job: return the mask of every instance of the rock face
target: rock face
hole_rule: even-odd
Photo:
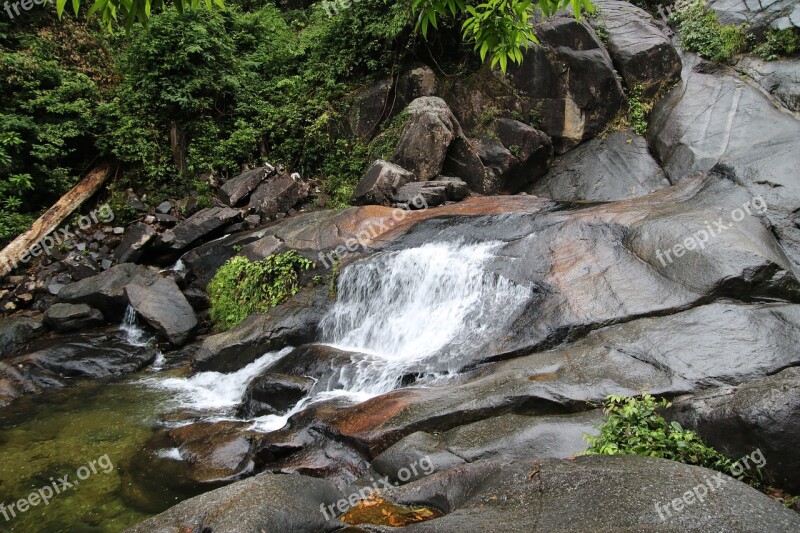
[[[136,223],[128,228],[121,242],[113,252],[119,263],[135,262],[141,257],[146,246],[151,243],[156,235],[156,231],[151,226],[141,223]]]
[[[407,183],[415,180],[414,174],[397,165],[377,159],[372,165],[356,186],[352,199],[353,205],[391,205],[398,189]]]
[[[447,201],[460,201],[470,195],[468,186],[460,179],[441,176],[436,179],[425,182],[414,182],[403,185],[392,198],[394,203],[410,209],[420,209],[437,206],[443,204]]]
[[[74,304],[57,303],[49,307],[44,314],[44,320],[50,327],[59,332],[64,332],[73,331],[100,325],[104,323],[104,318],[101,312],[85,304],[72,305]]]
[[[249,209],[253,212],[261,216],[263,220],[268,220],[280,213],[284,213],[290,210],[300,199],[300,184],[288,174],[285,174],[269,180],[258,187],[250,198]]]
[[[315,340],[317,333],[317,325],[327,309],[328,303],[327,287],[321,287],[314,291],[302,291],[283,304],[271,310],[268,315],[253,315],[229,331],[208,337],[203,342],[193,358],[193,365],[198,370],[212,370],[224,372],[235,371],[251,362],[268,351],[276,351],[288,345],[296,345]]]
[[[214,235],[217,230],[241,218],[241,211],[227,207],[213,207],[199,211],[179,224],[174,228],[163,233],[160,238],[160,245],[171,251],[179,252],[201,239],[208,238]]]
[[[611,531],[682,530],[689,524],[694,531],[718,531],[720,527],[728,529],[786,531],[800,527],[800,517],[759,492],[727,476],[715,483],[713,471],[659,459],[631,456],[608,457],[590,456],[571,461],[555,459],[512,462],[486,460],[452,468],[445,472],[424,477],[401,487],[382,490],[381,496],[393,501],[436,508],[444,513],[443,517],[407,526],[410,531]],[[189,500],[132,528],[131,532],[172,532],[182,527],[218,531],[331,531],[347,525],[320,511],[346,497],[326,481],[299,475],[285,476],[268,475],[243,481]],[[703,495],[684,505],[682,498],[696,490]],[[363,524],[358,529],[381,531],[385,529]],[[670,505],[677,497],[680,507]],[[349,494],[357,494],[357,486]]]
[[[685,426],[696,431],[714,447],[736,459],[760,450],[765,464],[755,466],[763,467],[767,482],[794,492],[800,490],[800,460],[796,452],[796,444],[800,435],[800,368],[792,367],[773,375],[734,387],[719,387],[688,398],[678,399],[673,406],[671,416]]]
[[[552,138],[556,153],[562,153],[595,136],[615,117],[622,107],[624,99],[622,88],[615,75],[611,59],[589,24],[577,22],[572,18],[556,18],[537,25],[536,32],[543,46],[530,47],[525,53],[525,58],[521,66],[511,65],[508,70],[511,83],[529,99],[531,113],[537,116],[543,131]]]
[[[159,276],[156,270],[147,267],[125,263],[113,267],[108,270],[97,275],[65,286],[59,293],[59,300],[69,303],[83,303],[100,310],[108,320],[117,321],[121,319],[128,304],[128,300],[125,294],[125,287],[132,284],[145,285],[155,283]]]
[[[631,131],[613,133],[603,138],[596,138],[578,147],[559,157],[547,174],[528,188],[527,192],[559,201],[616,201],[645,195],[670,185],[664,172],[649,152],[646,140]]]
[[[493,125],[494,132],[505,147],[514,154],[517,162],[512,162],[507,173],[501,175],[502,189],[507,192],[516,193],[532,183],[547,172],[553,153],[553,147],[551,139],[544,133],[514,119],[497,119]]]
[[[24,317],[10,317],[8,318],[0,318],[0,357],[5,357],[10,355],[29,341],[45,333],[47,329],[42,320],[38,318]]]
[[[704,73],[704,64],[695,55],[685,55],[682,83],[657,104],[651,114],[648,138],[670,181],[676,183],[720,164],[727,166],[731,178],[744,186],[752,196],[761,196],[767,207],[766,216],[788,254],[797,265],[800,260],[800,229],[797,225],[797,214],[800,209],[800,182],[795,178],[797,171],[797,154],[800,149],[800,122],[778,109],[758,90],[731,73]]]
[[[737,67],[753,80],[784,107],[792,112],[800,113],[800,61],[788,59],[768,62],[749,56],[741,59]]]
[[[269,475],[250,479],[212,491],[177,505],[168,511],[143,522],[127,531],[134,533],[171,533],[187,527],[192,531],[240,531],[244,532],[271,531],[326,531],[328,521],[320,511],[320,505],[326,506],[337,502],[343,495],[330,482],[298,475]]]
[[[603,26],[608,37],[607,48],[615,66],[622,76],[627,88],[632,91],[638,84],[642,86],[644,96],[648,98],[655,96],[661,89],[669,87],[680,79],[681,63],[678,53],[670,40],[656,24],[652,16],[642,9],[622,0],[600,0],[595,4],[601,16],[591,22],[594,27]]]
[[[413,173],[418,181],[428,181],[443,173],[463,179],[473,191],[485,193],[497,192],[496,186],[488,181],[486,171],[472,143],[465,136],[456,118],[442,99],[435,97],[422,97],[413,101],[406,110],[410,117],[392,157],[391,162]]]
[[[777,0],[770,2],[748,2],[744,0],[709,0],[708,5],[718,14],[720,22],[724,24],[748,25],[754,31],[762,31],[769,27],[776,29],[800,28],[800,8],[794,0]]]
[[[242,404],[237,412],[240,417],[246,419],[269,414],[278,414],[286,412],[310,392],[315,381],[309,377],[293,376],[269,372],[253,379],[246,389]]]
[[[132,307],[153,327],[158,331],[164,334],[173,345],[180,346],[189,340],[197,324],[197,319],[192,307],[188,302],[174,281],[170,279],[158,278],[151,284],[130,284],[125,287],[125,294]]]
[[[257,168],[243,173],[225,182],[220,188],[219,195],[222,201],[227,205],[233,207],[249,196],[258,187],[260,183],[274,172],[274,168],[270,166]]]

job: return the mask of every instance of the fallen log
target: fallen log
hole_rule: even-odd
[[[91,171],[74,187],[64,195],[32,224],[31,228],[21,234],[0,252],[0,277],[5,276],[20,264],[29,261],[31,255],[38,255],[42,252],[41,248],[34,254],[34,249],[50,234],[54,231],[84,202],[95,194],[111,175],[116,165],[109,160],[100,164]]]

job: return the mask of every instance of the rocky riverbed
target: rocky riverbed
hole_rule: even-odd
[[[400,77],[365,88],[350,117],[354,134],[369,137],[377,125],[404,111],[408,117],[391,160],[376,160],[356,188],[351,209],[323,210],[309,202],[315,185],[277,166],[252,169],[220,185],[217,204],[172,221],[170,204],[145,214],[89,261],[73,255],[47,258],[24,278],[8,279],[2,297],[13,314],[0,320],[0,401],[13,416],[0,432],[7,443],[37,398],[47,403],[97,383],[147,407],[144,425],[116,459],[120,477],[102,490],[110,509],[64,519],[72,530],[164,532],[193,531],[388,531],[389,527],[344,523],[337,518],[355,503],[350,496],[371,486],[395,504],[434,510],[442,516],[407,526],[412,531],[799,531],[800,515],[751,487],[727,477],[681,510],[670,504],[717,474],[701,468],[640,456],[580,456],[603,416],[599,408],[606,396],[649,393],[675,400],[666,417],[679,421],[733,459],[761,450],[765,483],[790,493],[800,492],[800,381],[796,343],[800,338],[800,123],[797,118],[799,61],[769,64],[746,58],[734,68],[708,63],[676,46],[669,29],[626,1],[601,0],[601,17],[585,23],[558,17],[537,26],[543,44],[496,83],[440,79],[428,65],[412,65]],[[316,263],[301,279],[301,291],[266,314],[254,314],[228,332],[214,332],[208,318],[206,288],[217,269],[236,254],[256,260],[292,249]],[[624,89],[636,86],[656,100],[645,137],[610,125],[625,107]],[[774,6],[746,15],[767,25],[794,16]],[[487,127],[480,117],[489,105],[501,110]],[[745,12],[719,1],[712,6],[732,16]],[[3,479],[3,502],[21,497]],[[23,460],[25,443],[17,442],[13,462]],[[388,86],[400,95],[387,107]],[[536,127],[516,119],[536,114]]]

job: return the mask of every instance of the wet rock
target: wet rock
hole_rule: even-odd
[[[274,168],[270,166],[266,166],[247,171],[227,181],[220,187],[219,194],[220,199],[227,205],[232,207],[238,204],[247,197],[258,187],[260,183],[274,172]]]
[[[503,176],[502,189],[507,192],[516,193],[523,189],[539,177],[546,173],[553,153],[553,147],[551,139],[544,133],[528,125],[513,119],[497,119],[492,126],[500,141],[515,154],[519,164],[512,167],[507,175]]]
[[[382,491],[382,497],[409,505],[423,505],[442,510],[446,516],[411,526],[414,531],[514,531],[524,524],[525,531],[554,531],[558,532],[680,530],[711,532],[727,529],[788,531],[800,527],[800,516],[755,489],[724,475],[718,483],[712,482],[717,472],[662,459],[636,456],[587,456],[573,460],[547,459],[536,461],[481,461],[449,469],[445,472],[425,477],[407,485]],[[699,486],[706,486],[705,498],[696,498],[693,491]]]
[[[320,507],[334,504],[344,495],[328,481],[299,475],[266,475],[249,479],[215,490],[181,503],[162,514],[147,520],[129,529],[130,533],[171,533],[187,527],[194,531],[330,531],[329,520],[320,511]],[[342,523],[334,522],[333,528]]]
[[[50,327],[59,332],[73,331],[98,326],[104,324],[104,319],[103,315],[100,311],[85,304],[76,304],[56,303],[48,308],[44,314],[44,320]]]
[[[566,458],[578,455],[588,447],[584,435],[597,433],[596,426],[603,420],[600,409],[587,412],[567,415],[533,416],[508,414],[463,425],[442,433],[434,434],[422,432],[413,433],[399,441],[375,458],[371,464],[371,469],[382,476],[387,476],[392,483],[411,481],[458,465],[484,459],[520,460],[550,458]],[[404,480],[397,478],[400,470],[415,464],[420,468],[416,475]]]
[[[492,139],[479,139],[474,141],[477,153],[486,168],[493,172],[497,177],[507,174],[511,169],[519,164],[519,160],[498,140]]]
[[[595,4],[601,14],[599,19],[592,19],[592,26],[602,25],[608,37],[607,48],[615,66],[622,76],[628,89],[632,90],[638,85],[643,86],[643,95],[648,98],[655,96],[661,89],[669,87],[680,79],[681,61],[677,52],[671,41],[660,29],[651,15],[642,9],[622,0],[600,0]]]
[[[19,317],[12,317],[0,318],[0,357],[6,357],[12,354],[28,342],[36,338],[45,333],[47,329],[42,319],[38,318],[26,317],[17,316]]]
[[[708,6],[716,12],[722,24],[748,25],[752,31],[761,32],[770,27],[775,29],[800,28],[800,8],[794,0],[777,0],[770,2],[747,2],[740,0],[709,0]]]
[[[258,187],[250,198],[249,209],[253,212],[258,214],[264,219],[289,211],[300,199],[300,186],[299,182],[288,174],[285,174],[269,180]]]
[[[737,68],[742,71],[753,80],[785,108],[796,113],[800,112],[800,61],[793,59],[787,59],[767,62],[754,57],[746,56],[739,61]]]
[[[128,300],[125,294],[125,287],[132,284],[147,285],[154,283],[160,277],[157,271],[148,267],[125,263],[113,267],[97,275],[67,285],[59,293],[59,301],[76,304],[83,303],[100,310],[108,320],[117,321],[121,319],[128,304]]]
[[[237,370],[269,351],[276,351],[288,345],[298,345],[315,340],[317,333],[317,325],[321,320],[330,304],[328,300],[327,287],[318,287],[312,290],[303,290],[286,302],[270,310],[269,314],[254,314],[229,331],[207,337],[193,358],[193,365],[198,370],[214,370],[222,372],[229,372]]]
[[[735,460],[760,450],[763,464],[751,464],[747,469],[753,472],[761,466],[769,484],[796,494],[800,488],[800,459],[795,452],[800,433],[800,368],[792,367],[770,376],[748,382],[736,387],[725,386],[702,392],[696,396],[677,399],[672,407],[670,417],[680,422],[683,426],[696,431],[712,446]]]
[[[241,218],[241,211],[227,207],[213,207],[199,211],[172,229],[165,232],[160,236],[159,244],[166,249],[177,252],[181,251],[197,241],[214,236],[217,230]]]
[[[542,131],[552,138],[555,152],[562,153],[595,136],[616,116],[622,107],[624,99],[622,88],[616,77],[611,59],[591,27],[570,17],[557,17],[537,25],[536,32],[543,46],[529,47],[520,66],[510,65],[508,71],[510,81],[529,101],[531,114],[535,115]]]
[[[420,209],[438,206],[448,201],[460,201],[469,195],[469,188],[463,181],[457,178],[450,178],[441,176],[434,180],[423,182],[414,182],[406,184],[400,187],[392,199],[395,204],[411,209]]]
[[[393,83],[391,79],[382,79],[369,86],[356,96],[356,100],[350,110],[348,121],[353,134],[364,141],[371,140],[387,113],[388,102]]]
[[[121,242],[113,252],[118,262],[122,263],[135,262],[142,256],[144,249],[153,239],[156,235],[155,230],[149,225],[142,223],[136,223],[129,227]]]
[[[558,158],[547,174],[526,190],[530,193],[560,201],[616,201],[645,195],[670,185],[664,172],[649,152],[646,140],[631,131],[612,133],[606,137],[594,139],[577,147]]]
[[[28,377],[41,385],[56,386],[63,382],[63,378],[78,378],[99,379],[125,375],[141,370],[155,359],[155,349],[148,347],[134,347],[118,336],[105,333],[82,333],[66,335],[55,339],[44,339],[35,342],[29,347],[31,351],[10,361],[17,366],[21,365]]]
[[[142,318],[155,329],[165,335],[172,345],[180,346],[186,343],[191,337],[198,322],[192,307],[173,280],[164,278],[157,278],[150,284],[130,284],[125,287],[125,294],[130,304]]]
[[[683,59],[684,66],[682,82],[655,106],[650,116],[648,140],[671,182],[676,183],[719,165],[723,166],[730,179],[742,185],[754,197],[760,196],[767,207],[765,213],[776,235],[796,266],[800,260],[800,231],[798,215],[800,211],[800,183],[796,178],[796,154],[800,149],[800,122],[777,108],[758,90],[729,71],[705,73],[704,62],[688,53]]]
[[[269,372],[255,378],[249,383],[244,395],[242,404],[237,411],[237,416],[247,419],[269,414],[278,414],[286,412],[310,392],[315,380],[310,378]]]
[[[165,201],[161,203],[155,208],[158,213],[165,214],[170,213],[168,212],[172,209],[172,205],[170,201]]]
[[[395,164],[381,160],[377,160],[370,167],[366,173],[357,184],[351,200],[354,205],[390,205],[399,188],[406,184],[415,180],[414,174]]]
[[[391,162],[413,173],[419,181],[426,181],[440,174],[446,158],[450,145],[455,137],[461,133],[460,126],[445,102],[437,97],[426,97],[418,99],[411,103],[407,109],[410,119],[403,132],[392,157]]]

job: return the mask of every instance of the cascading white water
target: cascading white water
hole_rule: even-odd
[[[128,305],[125,312],[122,323],[120,325],[120,330],[125,333],[127,343],[133,346],[142,347],[149,345],[155,338],[148,335],[146,331],[138,325],[137,318],[137,311],[130,305]],[[165,361],[164,355],[160,349],[156,349],[156,358],[150,367],[150,371],[157,371],[161,369]]]
[[[404,375],[414,373],[433,378],[460,370],[469,355],[480,351],[495,332],[502,332],[509,323],[517,317],[530,295],[530,290],[484,269],[501,243],[493,242],[466,245],[452,242],[427,244],[415,248],[381,253],[347,267],[340,273],[337,301],[321,322],[322,343],[344,350],[365,354],[339,370],[337,378],[328,381],[335,385],[335,390],[318,390],[282,415],[269,415],[255,419],[253,429],[271,431],[282,427],[290,416],[311,403],[337,396],[346,396],[353,400],[362,401],[398,387]],[[178,406],[229,416],[231,408],[239,404],[249,382],[292,349],[286,348],[278,352],[270,352],[235,373],[201,372],[189,378],[150,379],[145,381],[157,387],[175,392]]]
[[[383,253],[345,268],[339,277],[337,302],[322,321],[323,342],[344,350],[366,353],[372,357],[355,363],[351,372],[343,373],[344,389],[353,393],[380,394],[396,388],[403,375],[411,371],[427,374],[459,370],[463,365],[458,357],[478,349],[486,342],[492,331],[497,331],[514,317],[528,298],[530,290],[483,269],[501,242],[487,242],[478,244],[434,243],[399,251]]]

